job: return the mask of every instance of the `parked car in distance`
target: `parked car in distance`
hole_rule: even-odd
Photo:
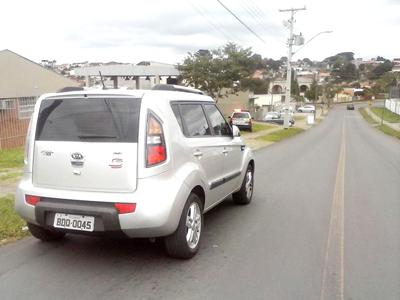
[[[347,110],[354,110],[354,104],[353,103],[349,103],[348,105],[347,103]]]
[[[313,105],[307,105],[309,104],[302,106],[297,109],[299,113],[300,112],[311,112],[311,113],[315,112],[315,106]]]
[[[204,231],[203,214],[231,195],[237,204],[248,204],[252,200],[255,164],[252,152],[244,143],[236,126],[231,127],[226,121],[213,100],[193,89],[160,85],[156,90],[92,90],[45,94],[38,99],[31,120],[27,136],[24,163],[24,175],[17,188],[15,206],[17,213],[25,219],[32,235],[40,240],[48,242],[63,238],[66,234],[80,234],[156,238],[163,238],[167,254],[177,258],[190,258],[197,253]]]
[[[276,119],[280,119],[281,115],[281,113],[279,112],[269,112],[265,115],[264,120],[265,121],[267,121]]]
[[[249,130],[247,131],[252,131],[252,118],[249,111],[243,110],[235,110],[230,117],[230,121],[231,125],[235,125],[240,129]]]
[[[280,124],[284,124],[284,112],[268,112],[264,118],[263,121],[270,123]],[[295,124],[295,121],[293,117],[293,114],[289,114],[289,125],[292,126]]]

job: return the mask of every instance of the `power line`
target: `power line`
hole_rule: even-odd
[[[262,22],[265,20],[263,20],[264,16],[260,12],[258,8],[255,8],[252,2],[253,1],[244,1],[249,4],[248,5],[249,8],[258,19]]]
[[[217,31],[221,34],[228,40],[233,40],[231,35],[227,32],[225,32],[221,27],[223,26],[218,26],[209,18],[207,16],[200,8],[195,5],[189,0],[188,0],[189,4],[205,19],[206,19],[213,29]]]
[[[250,4],[250,6],[252,6],[257,13],[257,14],[260,18],[264,18],[265,16],[265,14],[263,12],[253,0],[249,0]]]
[[[264,31],[264,25],[260,22],[258,18],[250,8],[251,7],[246,6],[244,3],[240,3],[241,7],[245,10],[252,19],[253,22],[254,20],[255,25],[258,25],[258,28]]]
[[[214,30],[219,32],[221,34],[229,41],[243,42],[243,40],[235,34],[226,28],[224,28],[225,26],[218,21],[218,18],[214,18],[210,15],[213,13],[209,11],[204,7],[200,4],[195,4],[190,0],[188,0],[189,4],[209,23]]]
[[[264,43],[267,43],[254,31],[245,23],[233,12],[219,0],[215,0],[225,9],[234,17],[249,31],[254,35],[260,40]]]

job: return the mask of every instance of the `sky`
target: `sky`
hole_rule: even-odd
[[[257,34],[261,39],[250,32],[222,7],[217,0],[200,0],[136,1],[114,0],[110,1],[96,0],[56,0],[3,0],[0,15],[0,50],[8,49],[37,62],[46,59],[64,63],[88,61],[137,63],[144,60],[171,63],[181,63],[188,52],[195,52],[199,49],[215,49],[229,42],[233,42],[243,47],[251,47],[254,52],[260,54],[264,57],[278,59],[283,56],[287,56],[287,48],[286,44],[289,33],[283,22],[289,18],[289,13],[281,13],[279,9],[306,7],[306,10],[297,12],[294,33],[304,35],[306,42],[321,31],[332,31],[332,33],[319,35],[294,56],[294,60],[307,57],[313,60],[321,60],[336,53],[348,51],[354,52],[356,57],[371,58],[379,55],[391,59],[400,56],[400,0],[281,0],[277,1],[257,0],[220,0]]]

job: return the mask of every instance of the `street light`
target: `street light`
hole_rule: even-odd
[[[284,125],[284,129],[289,129],[289,109],[291,94],[291,62],[292,56],[299,52],[302,49],[309,43],[318,36],[325,33],[330,33],[333,31],[323,31],[318,33],[300,47],[296,52],[292,52],[292,46],[296,45],[294,42],[293,26],[294,22],[294,12],[298,10],[304,10],[305,8],[300,9],[280,10],[281,12],[286,11],[291,11],[291,17],[289,21],[288,21],[290,33],[288,44],[288,48],[287,73],[287,82],[286,89],[285,106]]]

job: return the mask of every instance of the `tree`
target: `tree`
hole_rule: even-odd
[[[313,62],[308,58],[304,58],[302,61],[303,63],[309,66],[313,66]]]
[[[331,74],[335,79],[336,82],[345,81],[352,81],[357,79],[358,77],[358,73],[356,67],[353,63],[347,62],[341,62],[337,61],[333,66]]]
[[[266,65],[263,60],[261,56],[262,55],[257,54],[253,54],[252,56],[252,60],[253,60],[255,64],[255,68],[258,70],[264,70],[266,67]]]
[[[388,60],[384,58],[385,57],[379,56],[375,59],[378,61],[384,61],[384,62]]]
[[[313,101],[319,100],[317,98],[317,93],[319,97],[319,95],[322,95],[322,90],[320,86],[318,86],[317,82],[314,80],[311,85],[309,89],[305,92],[305,96],[308,100]]]
[[[391,71],[393,67],[393,63],[387,60],[386,61],[380,64],[373,69],[372,70],[369,78],[372,79],[378,79],[384,74],[387,72]]]
[[[242,80],[249,77],[256,69],[260,62],[260,57],[252,53],[251,48],[243,48],[233,43],[229,43],[224,46],[207,52],[203,50],[201,53],[189,53],[181,65],[177,65],[182,77],[186,84],[194,86],[204,91],[218,101],[217,99],[228,95],[226,93],[234,93],[246,89],[246,86],[241,84]]]
[[[352,52],[342,52],[332,56],[325,59],[323,61],[329,64],[333,64],[338,62],[344,64],[342,63],[350,62],[354,60],[354,53]]]
[[[247,90],[254,92],[254,94],[267,94],[269,89],[269,80],[265,80],[252,78],[243,78],[241,81],[241,85],[242,89]]]
[[[284,63],[280,60],[268,59],[264,59],[264,62],[267,67],[268,68],[276,72],[279,71],[280,68],[283,64]]]

